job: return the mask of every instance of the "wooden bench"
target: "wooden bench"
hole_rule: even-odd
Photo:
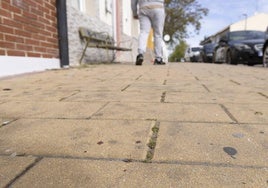
[[[121,51],[130,51],[133,49],[117,46],[116,47],[114,40],[108,33],[104,32],[96,32],[84,27],[80,27],[79,29],[79,33],[80,37],[85,43],[85,47],[84,47],[82,55],[79,62],[81,64],[86,52],[87,48],[100,48],[108,50]],[[129,39],[128,42],[130,41]],[[114,61],[114,58],[113,59]]]

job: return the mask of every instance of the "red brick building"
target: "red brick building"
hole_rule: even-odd
[[[138,21],[132,22],[132,17],[130,9],[130,0],[108,0],[103,2],[98,0],[0,0],[0,77],[36,71],[42,71],[48,69],[53,69],[71,65],[74,66],[78,64],[80,58],[85,44],[80,40],[78,32],[78,28],[82,26],[90,27],[98,32],[107,32],[116,39],[118,43],[122,41],[128,41],[134,49],[137,44],[136,32]],[[114,53],[117,60],[121,62],[133,61],[135,51],[127,53]],[[99,53],[99,51],[94,54],[92,49],[87,51],[90,57],[94,57],[94,62],[100,62],[107,56],[107,52]],[[102,57],[100,54],[106,54]]]
[[[38,70],[40,65],[40,70],[44,68],[55,68],[59,67],[59,47],[58,40],[57,15],[56,0],[1,0],[0,3],[0,69],[2,69],[2,75],[9,75],[9,72],[20,73],[19,67],[22,67],[21,73],[26,71],[22,66],[32,67],[32,70]],[[10,69],[17,69],[17,71]],[[0,77],[1,75],[1,70],[0,71]],[[29,71],[31,71],[30,67]]]

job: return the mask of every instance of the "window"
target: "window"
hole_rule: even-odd
[[[85,0],[70,0],[72,6],[81,11],[81,12],[85,12]]]
[[[105,7],[106,13],[108,13],[112,14],[112,0],[105,0]]]

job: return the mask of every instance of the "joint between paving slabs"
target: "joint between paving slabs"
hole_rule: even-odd
[[[11,120],[4,121],[0,124],[0,128],[4,127],[12,123],[13,122],[18,120],[19,119],[15,119]]]
[[[139,80],[142,76],[143,75],[139,75],[135,80]]]
[[[261,96],[266,98],[267,100],[268,98],[268,96],[260,92],[258,92],[259,96],[260,94]]]
[[[232,121],[234,121],[235,124],[239,123],[238,122],[238,121],[231,113],[227,108],[228,107],[226,107],[222,104],[220,104],[220,106],[229,117]]]
[[[63,101],[67,100],[69,98],[78,94],[79,93],[81,93],[81,91],[79,90],[75,92],[68,96],[64,97],[59,100],[60,102]]]
[[[102,106],[94,113],[89,117],[85,119],[90,119],[95,116],[98,116],[102,115],[98,113],[105,108],[109,103],[110,105],[110,102],[105,103],[103,106]]]
[[[229,81],[237,85],[241,85],[242,84],[238,82],[233,80],[231,80]]]
[[[205,89],[206,91],[210,93],[211,92],[207,86],[203,84],[202,85]]]
[[[34,162],[30,164],[19,174],[13,179],[5,186],[3,187],[7,188],[12,187],[13,184],[24,175],[31,169],[39,163],[43,158],[44,157],[40,157],[36,158]]]
[[[121,88],[121,92],[122,92],[128,89],[131,85],[132,84],[129,84],[126,86],[122,89]]]
[[[153,125],[151,129],[151,135],[148,142],[147,147],[148,145],[148,149],[145,160],[143,161],[146,163],[151,163],[154,156],[155,149],[157,142],[158,134],[160,126],[160,122],[156,120],[154,122],[153,120]]]
[[[166,91],[162,93],[160,102],[163,103],[165,103],[166,95]]]

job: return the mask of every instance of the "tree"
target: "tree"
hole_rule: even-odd
[[[197,33],[198,33],[201,27],[201,23],[200,22],[202,18],[208,14],[208,10],[207,8],[203,8],[197,1],[198,0],[165,0],[166,14],[166,19],[164,31],[164,34],[167,34],[171,36],[171,38],[170,42],[173,43],[176,41],[184,39],[190,36],[187,33],[187,26],[192,25]]]
[[[181,60],[182,57],[183,59],[185,51],[187,47],[187,45],[185,41],[181,40],[179,44],[177,45],[172,53],[173,54],[170,54],[169,58],[169,62],[177,62]]]

